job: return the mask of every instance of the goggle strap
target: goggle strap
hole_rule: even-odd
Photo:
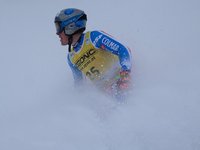
[[[73,36],[71,34],[68,38],[68,52],[71,52],[71,47],[73,39]]]

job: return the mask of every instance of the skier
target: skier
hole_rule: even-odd
[[[116,39],[102,31],[90,31],[83,33],[85,31],[86,27],[87,16],[84,11],[77,9],[73,8],[69,8],[60,11],[56,16],[54,21],[56,28],[57,35],[59,36],[62,46],[68,45],[68,62],[73,74],[75,87],[82,84],[85,76],[89,78],[95,85],[99,89],[107,93],[113,97],[117,99],[124,99],[129,91],[131,87],[131,80],[130,76],[131,70],[131,53],[130,49],[119,42]]]

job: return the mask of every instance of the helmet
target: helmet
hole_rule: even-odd
[[[64,30],[66,35],[72,35],[81,32],[83,32],[86,28],[87,15],[81,10],[73,8],[69,8],[67,9],[61,10],[56,16],[54,21],[56,28],[57,33],[59,33],[63,31]]]

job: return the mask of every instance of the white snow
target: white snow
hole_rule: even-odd
[[[200,2],[193,0],[174,1],[170,0],[127,0],[123,1],[115,0],[88,1],[83,0],[0,0],[0,7],[1,20],[0,25],[0,110],[0,150],[200,150],[200,46],[200,17]],[[68,48],[60,45],[60,41],[55,32],[54,17],[60,10],[69,7],[82,9],[88,14],[87,30],[102,30],[110,34],[130,48],[132,52],[133,61],[132,78],[134,85],[130,99],[124,104],[118,104],[89,87],[85,88],[81,87],[77,90],[73,90],[73,77],[66,59]]]

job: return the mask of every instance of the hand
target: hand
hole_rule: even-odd
[[[117,82],[117,87],[116,85],[117,89],[117,90],[119,94],[123,94],[123,92],[131,88],[131,83],[130,72],[128,71],[124,71],[122,72],[121,72],[119,77],[117,77],[118,81]]]

